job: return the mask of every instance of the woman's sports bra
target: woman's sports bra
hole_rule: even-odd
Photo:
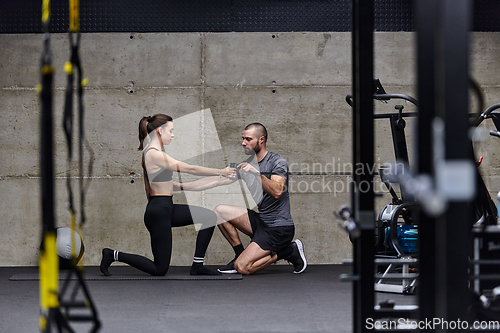
[[[148,178],[150,182],[164,182],[171,181],[172,179],[173,171],[170,170],[165,168],[161,168],[156,172],[152,173],[148,173]],[[156,147],[152,147],[147,149],[153,149],[159,151]]]

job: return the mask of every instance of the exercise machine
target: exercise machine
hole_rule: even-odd
[[[414,201],[406,199],[402,191],[399,197],[391,183],[388,167],[384,166],[379,169],[380,179],[387,188],[392,198],[391,203],[384,206],[375,222],[375,266],[376,272],[375,291],[408,294],[414,294],[417,286],[416,265],[419,261],[415,256],[417,252],[417,242],[418,230],[413,218],[415,205]],[[406,122],[404,118],[417,116],[418,112],[403,112],[404,105],[395,105],[396,113],[373,114],[373,119],[388,119],[391,130],[396,165],[407,167],[409,163],[409,158],[405,132]],[[372,99],[385,102],[397,99],[404,100],[418,106],[418,101],[413,97],[402,94],[387,94],[378,78],[373,78],[373,84],[374,94]],[[352,94],[345,97],[347,103],[352,107]]]

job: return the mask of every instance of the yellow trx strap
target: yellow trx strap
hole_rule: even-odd
[[[42,7],[42,23],[47,25],[50,18],[50,0],[43,0]]]
[[[72,32],[79,32],[79,0],[71,0],[69,1],[70,21],[69,30]]]
[[[51,231],[46,231],[44,237],[44,249],[41,249],[39,266],[40,282],[40,303],[41,311],[40,322],[39,322],[41,331],[45,332],[47,328],[48,315],[51,308],[58,308],[59,306],[58,292],[59,282],[58,270],[59,259],[56,250],[56,230]]]

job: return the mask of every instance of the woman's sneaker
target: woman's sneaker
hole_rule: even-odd
[[[293,247],[293,252],[286,260],[293,264],[294,268],[293,274],[299,274],[303,272],[306,268],[307,266],[307,262],[305,257],[304,250],[302,242],[298,239],[296,239],[291,243],[292,249]]]

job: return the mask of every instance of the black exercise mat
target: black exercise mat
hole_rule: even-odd
[[[100,273],[98,267],[89,267],[84,269],[83,280],[90,281],[106,281],[129,280],[242,280],[242,274],[205,275],[189,275],[189,267],[175,266],[171,267],[168,273],[164,276],[152,276],[141,272],[130,267],[122,266],[116,266],[110,268],[111,276],[105,276]],[[33,267],[31,272],[14,274],[9,279],[9,281],[39,281],[39,275],[38,268]],[[68,271],[62,270],[59,273],[59,280],[62,281],[67,280],[68,275]],[[77,276],[73,273],[70,277],[70,280],[76,280]],[[215,266],[210,268],[215,270]]]
[[[101,281],[132,280],[242,280],[242,274],[205,275],[174,274],[168,274],[164,276],[156,276],[135,274],[133,275],[125,274],[106,276],[99,274],[84,274],[84,280],[89,281]],[[15,274],[8,279],[11,281],[39,281],[39,274],[33,274]],[[67,276],[64,274],[60,274],[59,279],[60,281],[67,280]],[[76,275],[72,274],[69,280],[77,280]]]

